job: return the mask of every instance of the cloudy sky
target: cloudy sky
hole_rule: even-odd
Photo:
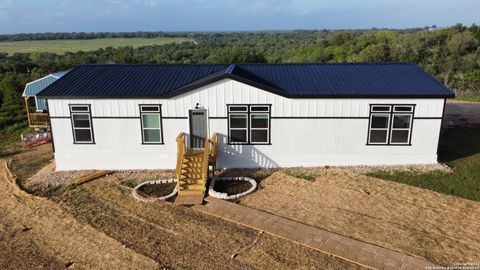
[[[145,31],[217,31],[240,30],[336,29],[355,28],[404,28],[430,25],[449,26],[459,22],[468,25],[480,22],[480,0],[0,0],[0,33],[45,32]]]

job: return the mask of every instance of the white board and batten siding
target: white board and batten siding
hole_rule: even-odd
[[[443,111],[444,99],[396,99],[346,98],[292,99],[283,97],[234,80],[225,79],[168,99],[48,99],[48,105],[51,121],[55,146],[56,165],[58,170],[87,169],[140,169],[175,168],[176,150],[175,138],[181,132],[189,132],[188,110],[195,108],[197,103],[206,108],[209,116],[209,133],[219,133],[218,158],[218,167],[282,167],[305,166],[342,165],[417,164],[436,163],[438,139]],[[415,104],[411,142],[410,146],[383,145],[379,146],[367,145],[370,104]],[[227,143],[227,104],[271,104],[271,145],[232,145]],[[139,104],[161,104],[164,144],[160,145],[142,145]],[[91,108],[95,144],[74,144],[69,109],[69,104],[90,104]]]

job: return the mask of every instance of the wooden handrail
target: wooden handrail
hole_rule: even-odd
[[[216,168],[217,148],[218,134],[216,133],[215,132],[209,140],[208,138],[208,143],[210,147],[209,152],[208,160],[208,164],[209,168],[211,166],[212,168],[212,172],[211,170],[212,176],[215,174]]]
[[[29,122],[29,126],[48,126],[48,113],[29,113],[28,116]]]
[[[180,175],[182,167],[183,159],[186,150],[185,141],[185,133],[181,132],[177,137],[176,139],[177,145],[177,160],[176,169],[177,183],[177,187],[178,189],[180,182],[179,184]]]
[[[210,145],[210,150],[209,157],[212,159],[216,159],[217,153],[217,146],[218,134],[216,133],[215,132],[209,140],[208,138],[208,141]]]
[[[201,171],[202,175],[202,180],[204,184],[207,182],[208,176],[208,169],[210,150],[210,141],[207,139],[204,144],[204,150],[203,154]]]

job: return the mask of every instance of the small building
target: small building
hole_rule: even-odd
[[[414,63],[345,63],[331,64],[301,64],[129,65],[110,64],[104,65],[79,65],[36,95],[46,99],[51,124],[57,170],[98,169],[152,169],[175,168],[177,156],[176,140],[178,133],[187,133],[189,148],[202,148],[204,139],[216,132],[218,138],[216,164],[223,168],[284,167],[301,166],[425,164],[437,162],[437,150],[446,99],[454,97],[454,93]]]
[[[48,129],[48,117],[45,99],[37,97],[37,94],[48,86],[55,81],[60,78],[67,73],[67,71],[61,72],[53,73],[41,78],[26,84],[22,97],[24,98],[24,102],[27,114],[29,126],[33,128]],[[34,112],[30,112],[30,98],[34,98],[36,111]]]

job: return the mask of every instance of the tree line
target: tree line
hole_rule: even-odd
[[[171,32],[150,32],[139,31],[135,32],[57,32],[35,33],[30,33],[8,34],[0,35],[0,41],[25,41],[48,40],[87,40],[91,39],[112,38],[147,38],[170,37],[187,37],[189,33],[183,32],[179,33]]]
[[[95,51],[68,52],[64,54],[34,52],[32,53],[0,54],[0,129],[25,120],[22,104],[21,94],[26,83],[53,72],[67,70],[84,63],[145,63],[149,64],[166,63],[265,63],[302,62],[415,62],[453,90],[459,95],[480,96],[480,27],[475,25],[469,26],[458,24],[448,28],[393,30],[380,29],[341,31],[330,31],[326,30],[310,31],[241,32],[223,33],[169,33],[169,35],[181,35],[193,38],[194,42],[138,47],[103,48]],[[78,39],[110,37],[155,37],[150,35],[167,35],[161,32],[136,32],[132,33],[59,33],[27,34],[29,38],[48,39],[73,38]],[[9,38],[28,38],[19,34]]]

